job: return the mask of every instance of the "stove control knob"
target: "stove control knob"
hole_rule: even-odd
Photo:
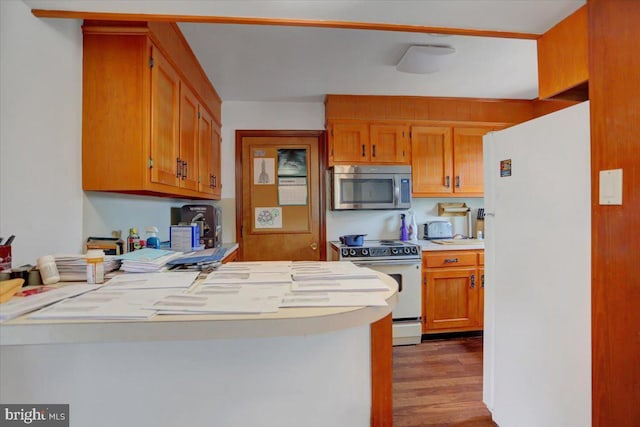
[[[406,247],[405,247],[403,251],[404,251],[405,254],[409,254],[411,249],[412,248]]]
[[[362,248],[361,254],[364,256],[368,256],[369,254],[369,250],[365,248],[363,250]]]
[[[343,257],[347,257],[349,254],[349,250],[344,248],[341,251]]]
[[[396,248],[392,248],[391,251],[391,253],[395,255],[398,254],[398,249]]]
[[[418,248],[416,247],[412,247],[412,254],[418,254]]]
[[[351,249],[350,251],[349,249],[349,254],[350,256],[354,256],[356,255],[356,251],[355,249]]]

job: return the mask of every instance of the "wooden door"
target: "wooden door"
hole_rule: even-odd
[[[343,123],[334,123],[329,126],[330,139],[329,148],[330,164],[339,163],[345,164],[369,162],[370,157],[369,136],[368,124],[360,122],[347,122]]]
[[[483,181],[483,136],[491,129],[483,128],[455,128],[453,134],[453,145],[454,193],[463,193],[466,195],[472,195],[481,196],[484,190]]]
[[[151,171],[151,182],[171,185],[177,187],[180,179],[179,154],[179,122],[180,80],[176,71],[158,49],[152,46],[153,65],[151,71],[151,157],[153,164]]]
[[[182,82],[180,87],[180,160],[182,163],[181,172],[180,187],[196,191],[198,190],[198,151],[197,153],[199,135],[198,130],[199,101],[189,86]]]
[[[452,148],[451,127],[433,127],[413,126],[411,130],[412,176],[413,196],[426,196],[452,193]]]
[[[443,269],[439,271],[426,271],[426,326],[427,330],[461,328],[475,326],[477,321],[478,299],[476,269]]]
[[[200,114],[198,128],[198,191],[211,194],[213,191],[213,140],[213,123],[211,115],[205,108],[200,108]]]
[[[371,154],[370,159],[371,163],[382,163],[399,164],[408,163],[409,156],[407,152],[406,141],[408,134],[408,127],[403,125],[394,125],[372,124],[370,127],[370,136]]]
[[[236,169],[237,233],[241,260],[326,260],[326,247],[324,235],[324,206],[321,196],[324,192],[324,179],[325,175],[323,143],[325,134],[321,131],[236,131]]]

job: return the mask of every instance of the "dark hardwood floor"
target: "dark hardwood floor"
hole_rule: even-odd
[[[497,426],[492,420],[489,412],[482,401],[482,336],[424,341],[418,346],[409,346],[393,347],[393,418],[395,427],[440,426],[473,427]]]

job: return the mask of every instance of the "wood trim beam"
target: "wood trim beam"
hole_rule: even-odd
[[[85,19],[90,20],[125,21],[146,21],[204,23],[283,26],[350,29],[422,33],[430,33],[467,36],[505,38],[537,40],[541,34],[489,30],[454,28],[436,27],[413,25],[343,21],[315,20],[279,18],[212,16],[177,15],[98,12],[32,9],[32,14],[39,18]]]
[[[370,427],[389,427],[393,425],[393,398],[392,394],[393,386],[393,376],[392,372],[393,366],[392,333],[392,315],[390,314],[385,317],[370,325],[371,355],[371,384],[372,388],[371,403],[371,416]]]

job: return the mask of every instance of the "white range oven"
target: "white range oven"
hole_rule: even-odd
[[[357,265],[367,267],[386,274],[396,280],[399,289],[398,302],[392,313],[393,325],[393,345],[405,345],[420,344],[422,335],[421,314],[422,308],[421,249],[418,244],[409,242],[392,240],[366,240],[362,246],[348,246],[335,241],[331,243],[337,250],[337,259],[343,261],[350,261]]]

